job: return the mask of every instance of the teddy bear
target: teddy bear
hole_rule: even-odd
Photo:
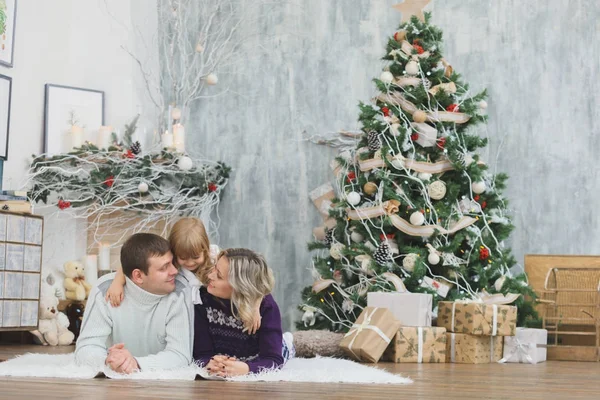
[[[74,339],[74,334],[67,329],[69,325],[69,321],[65,314],[57,310],[59,301],[55,295],[51,294],[42,294],[40,298],[39,307],[39,326],[37,330],[30,332],[38,338],[41,344],[54,346],[61,345],[70,345]]]
[[[85,270],[83,264],[77,261],[69,261],[64,264],[64,269],[65,277],[64,281],[65,293],[65,297],[72,300],[81,301],[85,300],[89,294],[91,289],[91,285],[85,281]]]

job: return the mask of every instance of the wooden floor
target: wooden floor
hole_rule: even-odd
[[[463,365],[459,364],[399,364],[381,363],[376,366],[414,379],[414,385],[379,385],[280,383],[242,383],[198,381],[192,382],[173,382],[119,381],[107,379],[78,380],[23,378],[0,378],[0,399],[49,399],[53,398],[72,399],[159,399],[212,398],[239,399],[252,398],[256,400],[265,398],[300,399],[403,399],[518,399],[600,399],[600,363],[562,362],[552,361],[536,365],[508,364]],[[27,352],[42,352],[63,353],[73,351],[72,347],[10,346],[0,346],[0,361]]]

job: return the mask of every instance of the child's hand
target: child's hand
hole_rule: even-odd
[[[114,279],[108,290],[105,297],[105,300],[110,303],[112,307],[118,307],[122,301],[124,296],[124,288],[120,283],[115,280]]]
[[[261,320],[262,318],[260,314],[260,305],[262,301],[262,299],[257,302],[257,303],[255,307],[253,319],[253,321],[250,327],[244,328],[243,332],[247,331],[247,333],[251,335],[256,333],[259,329],[261,325]]]

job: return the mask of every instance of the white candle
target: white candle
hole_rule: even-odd
[[[162,147],[165,148],[169,148],[173,147],[173,134],[172,134],[167,131],[165,131],[165,132],[162,136]]]
[[[76,125],[72,125],[70,130],[71,138],[71,144],[72,148],[78,148],[82,146],[83,140],[83,131],[82,127]]]
[[[178,124],[173,125],[172,132],[173,130],[173,136],[174,146],[178,152],[184,153],[185,151],[185,130],[184,126],[178,123]]]
[[[110,270],[110,244],[108,243],[99,243],[98,269],[106,271],[106,270]]]
[[[98,257],[95,255],[87,255],[85,259],[85,278],[88,283],[93,286],[96,282],[98,278]]]
[[[99,128],[98,135],[97,144],[96,144],[99,149],[107,149],[110,147],[111,141],[112,127],[108,126],[102,126]]]

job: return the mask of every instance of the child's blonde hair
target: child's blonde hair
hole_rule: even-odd
[[[250,328],[253,323],[255,308],[262,298],[272,292],[274,285],[274,278],[272,270],[268,267],[266,261],[263,256],[251,250],[243,248],[232,248],[224,250],[219,254],[218,258],[225,257],[229,260],[229,268],[228,279],[232,289],[231,302],[232,314],[241,320],[246,328]]]
[[[185,259],[196,258],[204,255],[204,265],[199,267],[197,271],[195,272],[198,278],[202,283],[206,283],[207,277],[213,265],[210,256],[210,242],[204,225],[200,219],[188,217],[179,220],[174,224],[169,235],[169,241],[174,257],[174,262],[177,263],[177,258]]]

